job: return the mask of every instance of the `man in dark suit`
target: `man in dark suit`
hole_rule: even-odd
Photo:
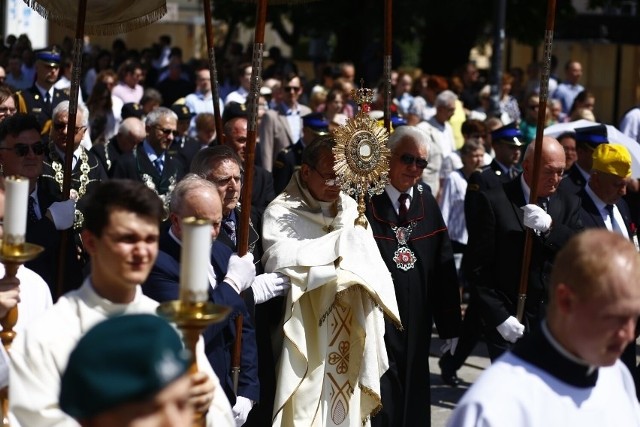
[[[180,104],[171,105],[171,109],[176,115],[178,120],[177,123],[177,133],[169,149],[171,151],[177,151],[183,156],[185,165],[188,169],[195,154],[201,149],[207,146],[209,142],[203,145],[195,138],[189,135],[189,131],[194,114],[191,111],[186,105]]]
[[[589,180],[589,175],[591,170],[593,158],[593,152],[598,145],[608,143],[607,130],[605,125],[597,125],[576,129],[575,135],[577,159],[571,167],[567,171],[560,185],[562,191],[573,194],[576,194],[583,189]]]
[[[445,224],[436,201],[427,187],[419,182],[428,159],[428,135],[418,128],[403,126],[393,132],[387,143],[392,152],[388,183],[383,194],[372,197],[367,206],[366,214],[379,249],[392,276],[400,315],[404,326],[403,331],[387,321],[385,331],[385,343],[389,360],[389,370],[381,377],[382,411],[372,419],[372,426],[430,426],[430,408],[428,404],[430,397],[430,383],[428,362],[432,324],[434,320],[440,337],[446,339],[451,349],[455,348],[461,322],[460,298],[452,248]]]
[[[118,134],[104,144],[95,144],[90,151],[98,157],[109,177],[113,176],[114,166],[122,155],[130,153],[146,138],[146,133],[144,124],[139,118],[133,117],[125,118],[118,129]]]
[[[187,168],[181,155],[168,149],[171,145],[177,132],[177,115],[169,109],[164,107],[159,107],[147,115],[145,120],[146,138],[132,153],[123,155],[114,167],[113,178],[130,179],[143,182],[165,200],[165,206],[167,206],[169,197],[176,184],[186,174]]]
[[[250,286],[255,276],[255,270],[250,260],[231,256],[231,250],[217,241],[212,247],[208,294],[210,302],[232,307],[233,311],[226,321],[209,326],[203,333],[206,354],[223,387],[228,398],[234,409],[234,417],[242,417],[242,425],[254,403],[259,400],[259,390],[256,343],[254,326],[237,288],[242,290]],[[182,218],[195,217],[213,221],[212,238],[216,237],[219,231],[222,214],[220,201],[216,188],[206,180],[191,175],[187,180],[182,181],[177,185],[172,197],[170,220],[172,225],[161,234],[159,246],[160,251],[149,276],[142,287],[144,294],[160,302],[179,299],[179,283],[182,230]],[[239,315],[243,315],[241,364],[237,393],[234,393],[231,369],[232,357],[231,352],[236,335],[235,318]]]
[[[477,198],[480,191],[486,191],[492,188],[497,188],[510,181],[519,173],[517,168],[523,143],[521,141],[522,135],[514,123],[496,129],[491,133],[492,145],[496,156],[491,163],[479,171],[474,172],[469,178],[464,205],[467,230],[480,226],[476,213]],[[469,294],[469,302],[465,314],[459,342],[454,353],[445,352],[439,361],[443,381],[450,386],[456,387],[461,381],[455,372],[460,368],[475,346],[482,334],[482,327],[478,308],[477,295],[474,288],[470,286],[467,290]],[[466,262],[463,257],[463,269]]]
[[[0,163],[4,176],[21,176],[29,179],[29,204],[27,221],[26,242],[43,246],[44,250],[39,256],[25,265],[39,274],[49,286],[54,301],[58,298],[57,283],[60,243],[60,230],[72,229],[75,215],[75,201],[71,199],[61,203],[45,190],[46,185],[42,176],[43,163],[46,147],[41,140],[39,124],[35,116],[19,113],[4,120],[0,126]],[[82,268],[75,253],[75,245],[69,244],[67,248],[64,283],[66,288],[73,289],[83,281]]]
[[[534,143],[530,144],[526,151],[523,163],[523,174],[498,188],[479,193],[476,211],[478,226],[469,230],[469,241],[466,254],[466,277],[478,293],[478,306],[485,329],[485,336],[490,357],[494,360],[522,336],[524,331],[538,328],[546,307],[548,292],[548,275],[556,253],[572,235],[583,229],[579,214],[580,203],[578,197],[557,190],[564,170],[565,160],[563,147],[553,138],[545,137],[542,142],[542,150],[540,174],[537,180],[538,204],[529,204],[530,186],[533,182]],[[522,323],[515,317],[525,238],[525,227],[531,228],[533,233],[526,302]]]
[[[629,207],[622,197],[626,194],[626,181],[631,175],[631,158],[627,148],[620,144],[599,144],[593,152],[593,160],[588,183],[578,194],[581,199],[580,215],[585,228],[603,228],[621,235],[637,244],[637,238],[634,224]],[[630,370],[636,377],[636,345],[633,341],[625,350],[621,358]]]
[[[304,147],[308,145],[319,136],[326,135],[329,133],[329,123],[321,113],[311,113],[303,116],[303,128],[302,137],[295,143],[279,152],[273,166],[273,177],[275,193],[279,194],[285,189],[294,173],[302,165],[302,155]]]
[[[42,135],[48,138],[54,108],[61,102],[65,100],[69,100],[69,89],[57,89],[53,87],[59,76],[61,56],[59,51],[52,49],[39,51],[36,55],[36,78],[34,84],[28,89],[17,92],[18,104],[18,111],[31,114],[37,118],[42,130]]]

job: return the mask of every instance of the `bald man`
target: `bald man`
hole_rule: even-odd
[[[555,138],[545,137],[542,141],[542,150],[540,174],[537,180],[538,204],[529,204],[530,187],[533,182],[534,144],[529,144],[523,162],[523,171],[519,176],[497,188],[490,189],[478,195],[476,214],[477,227],[469,230],[469,240],[467,249],[465,272],[470,283],[478,292],[478,309],[483,320],[487,345],[491,359],[495,359],[526,333],[538,328],[547,303],[548,274],[557,252],[573,234],[584,229],[579,215],[580,201],[575,195],[560,192],[558,188],[565,166],[565,156],[563,148]],[[526,228],[531,228],[533,232],[531,259],[527,281],[528,285],[524,317],[521,324],[516,318],[516,311]]]
[[[592,229],[572,238],[558,254],[551,274],[548,313],[539,330],[524,338],[486,370],[459,402],[447,425],[458,427],[485,426],[489,427],[506,426],[554,427],[559,426],[640,426],[640,412],[631,375],[619,358],[627,345],[634,342],[636,321],[640,314],[640,258],[633,244],[622,235],[602,229]]]
[[[141,120],[135,117],[128,117],[120,125],[117,135],[112,138],[105,144],[97,144],[93,146],[91,150],[100,160],[109,177],[111,177],[116,163],[121,155],[133,152],[137,145],[145,139],[146,135],[145,125]]]

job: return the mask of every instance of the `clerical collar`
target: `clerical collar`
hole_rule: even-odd
[[[549,329],[546,320],[541,323],[542,331],[546,338],[549,342],[560,354],[576,364],[584,366],[588,368],[588,372],[589,374],[596,370],[597,370],[597,366],[590,365],[585,361],[577,357],[572,354],[567,350],[554,338]]]
[[[571,355],[557,343],[553,343],[554,340],[550,333],[542,331],[547,325],[543,324],[540,329],[533,331],[517,342],[511,351],[515,355],[521,359],[533,365],[559,380],[574,387],[581,388],[593,388],[597,382],[599,370],[595,367],[591,366]]]

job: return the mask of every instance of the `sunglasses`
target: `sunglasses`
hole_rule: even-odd
[[[292,91],[296,92],[300,91],[301,88],[300,87],[292,86],[285,86],[284,89],[286,92],[290,92]]]
[[[179,136],[179,132],[176,130],[169,129],[163,128],[156,126],[156,130],[157,129],[162,132],[165,136],[169,136],[171,133],[175,137]]]
[[[31,151],[36,155],[43,155],[45,151],[46,144],[42,142],[38,142],[33,144],[17,143],[12,147],[0,147],[0,149],[5,150],[13,150],[15,154],[19,157],[24,157],[28,155],[29,151]]]
[[[58,122],[54,122],[53,125],[52,125],[55,130],[60,131],[61,131],[68,127],[68,123]],[[82,126],[79,126],[81,127],[76,127],[75,132],[78,133],[84,129],[86,127]]]
[[[408,154],[404,154],[400,156],[400,161],[404,164],[409,166],[415,163],[416,167],[419,169],[424,169],[428,166],[428,162],[426,159],[418,157]]]

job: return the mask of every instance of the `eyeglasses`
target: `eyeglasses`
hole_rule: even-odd
[[[174,137],[178,137],[179,136],[179,132],[176,130],[164,128],[162,128],[158,126],[156,126],[156,129],[163,133],[166,136],[170,136],[168,135],[173,134]]]
[[[415,166],[419,169],[423,169],[427,167],[428,166],[428,162],[426,159],[418,157],[408,154],[404,154],[400,156],[400,161],[404,164],[409,166],[414,164],[415,162]]]
[[[341,181],[339,177],[329,178],[326,177],[319,171],[314,167],[310,166],[312,170],[314,170],[323,180],[324,178],[324,184],[329,187],[339,186],[341,183]]]
[[[31,151],[36,155],[41,155],[45,153],[46,144],[42,142],[37,142],[33,144],[17,143],[12,147],[0,147],[1,150],[13,150],[15,154],[19,157],[24,157],[28,155],[29,151]]]
[[[6,115],[7,114],[12,115],[16,113],[18,109],[14,108],[4,107],[0,107],[0,114]]]
[[[292,86],[285,86],[284,89],[287,92],[291,92],[291,91],[295,92],[299,92],[301,88],[300,87]]]
[[[60,131],[61,131],[68,127],[68,123],[60,122],[54,122],[53,125],[52,125],[55,130]],[[82,131],[85,127],[86,126],[80,126],[76,128],[75,131],[76,134]]]
[[[539,104],[531,104],[533,105],[528,105],[528,107],[529,109],[534,110],[539,108]]]

